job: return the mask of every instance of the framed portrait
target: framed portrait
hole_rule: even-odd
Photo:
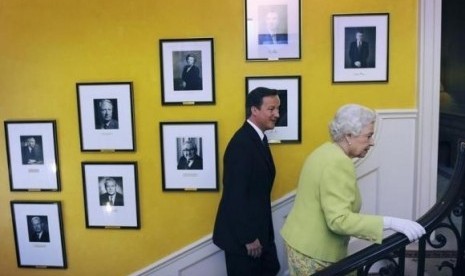
[[[139,211],[137,162],[82,162],[82,173],[83,177],[86,223],[86,228],[127,228],[140,229]]]
[[[388,82],[389,24],[389,13],[378,13],[376,14],[344,14],[332,16],[333,22],[333,83],[344,82]]]
[[[160,122],[161,147],[162,165],[162,182],[164,191],[218,191],[218,186],[217,140],[217,122]]]
[[[135,151],[134,125],[133,96],[132,82],[116,82],[112,83],[77,83],[78,110],[79,114],[80,138],[81,151]]]
[[[163,39],[159,40],[160,48],[162,105],[182,105],[211,104],[215,104],[214,65],[214,51],[213,38],[197,38],[193,39]]]
[[[245,0],[246,55],[246,60],[269,61],[296,59],[301,59],[301,4],[300,0]]]
[[[10,191],[60,191],[60,179],[56,130],[56,121],[4,121],[10,185]]]
[[[260,87],[264,87],[278,90],[278,94],[280,99],[280,105],[279,110],[280,116],[276,124],[274,129],[265,131],[269,143],[301,143],[301,76],[267,76],[265,77],[246,77],[246,93],[249,93],[256,88]]]
[[[58,201],[12,201],[10,202],[15,240],[18,267],[45,268],[67,268],[67,263],[61,210],[61,203]]]

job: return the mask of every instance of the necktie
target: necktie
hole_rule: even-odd
[[[268,141],[266,134],[265,136],[264,136],[262,141],[266,151],[268,159],[271,160],[272,160],[272,157]]]
[[[114,204],[113,199],[114,196],[109,196],[110,205],[113,205]]]
[[[269,148],[269,145],[268,140],[266,135],[265,134],[262,141],[265,147],[268,148]]]

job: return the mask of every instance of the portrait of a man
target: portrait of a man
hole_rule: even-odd
[[[346,45],[348,45],[346,48],[345,68],[375,68],[376,34],[376,27],[351,27],[345,29],[346,41]]]
[[[269,5],[267,6],[259,6],[259,26],[258,43],[259,45],[282,44],[288,44],[287,12],[287,5]]]
[[[98,178],[99,182],[100,196],[100,206],[124,206],[123,186],[122,181],[122,177],[115,177],[106,176]]]
[[[44,164],[43,156],[42,145],[42,137],[40,136],[20,136],[21,145],[22,163],[24,165]]]
[[[29,241],[32,242],[50,242],[50,237],[48,229],[48,220],[47,216],[29,215],[27,216],[27,220],[29,231]]]
[[[201,142],[202,138],[196,138],[190,137],[188,138],[177,138],[178,142],[178,157],[179,155],[177,169],[180,170],[203,170],[203,160],[200,153]]]
[[[95,129],[119,129],[118,119],[117,104],[117,99],[94,99],[95,124]]]

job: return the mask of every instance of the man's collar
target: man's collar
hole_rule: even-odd
[[[247,122],[252,126],[259,136],[261,141],[262,139],[263,141],[264,134],[251,120],[247,119]]]

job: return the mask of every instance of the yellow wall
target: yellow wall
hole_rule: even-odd
[[[218,147],[220,161],[229,139],[243,121],[245,76],[302,75],[302,143],[271,146],[278,171],[272,198],[277,199],[294,189],[301,164],[308,152],[327,139],[327,123],[338,106],[350,102],[356,102],[376,108],[414,108],[416,103],[417,23],[417,1],[367,0],[350,1],[342,0],[302,0],[302,59],[298,61],[270,62],[246,62],[244,40],[244,0],[206,0],[193,2],[189,0],[93,0],[0,0],[0,119],[56,119],[57,125],[62,192],[10,192],[5,150],[0,156],[0,267],[2,272],[11,275],[107,275],[109,268],[118,267],[111,273],[123,275],[136,271],[210,233],[221,192],[161,192],[161,175],[160,141],[158,125],[160,121],[218,121]],[[388,12],[390,16],[389,82],[379,84],[331,84],[331,15],[338,13],[365,13],[369,12]],[[132,153],[84,153],[80,151],[78,117],[75,86],[76,82],[102,82],[106,81],[132,81],[134,85],[134,101],[137,151]],[[138,161],[141,230],[114,230],[86,229],[80,161]],[[188,38],[193,37],[213,37],[215,49],[216,104],[210,106],[162,107],[160,92],[160,66],[158,40],[162,38]],[[16,200],[60,200],[62,204],[68,266],[67,270],[17,269],[9,201]],[[3,127],[0,132],[1,144],[5,145]]]

